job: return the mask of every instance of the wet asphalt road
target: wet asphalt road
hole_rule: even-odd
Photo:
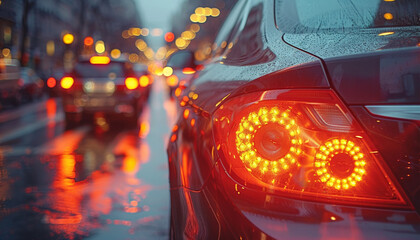
[[[140,129],[125,127],[122,122],[94,124],[85,124],[70,130],[65,130],[63,114],[59,99],[47,99],[25,104],[17,109],[4,109],[0,111],[0,240],[17,239],[167,239],[169,231],[169,212],[170,208],[166,145],[170,130],[175,118],[175,103],[167,99],[166,90],[160,80],[155,80],[152,93],[139,121]]]

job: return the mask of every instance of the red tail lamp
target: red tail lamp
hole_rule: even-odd
[[[127,89],[132,90],[136,89],[139,85],[139,81],[136,78],[132,77],[127,77],[125,80],[125,84],[127,88]]]
[[[230,99],[220,105],[213,118],[215,142],[224,167],[236,181],[248,187],[271,191],[289,197],[337,203],[391,207],[407,207],[408,205],[394,184],[387,168],[364,132],[347,108],[331,90],[294,90],[273,90],[244,94]]]
[[[184,74],[194,74],[196,72],[193,68],[187,67],[183,69],[182,72]]]
[[[51,77],[47,79],[47,86],[50,88],[54,88],[56,86],[57,82],[55,78]]]
[[[85,37],[84,42],[85,45],[88,46],[92,46],[94,42],[93,38],[89,36],[87,37]]]
[[[315,156],[314,166],[320,181],[324,183],[328,187],[334,188],[338,190],[342,189],[346,190],[353,187],[356,187],[357,183],[363,180],[365,174],[367,173],[365,167],[366,165],[366,161],[363,154],[360,149],[354,142],[344,139],[339,139],[335,138],[327,142],[323,145],[319,147],[318,151]]]
[[[298,135],[300,131],[294,119],[290,118],[290,110],[283,111],[276,107],[269,108],[263,107],[255,111],[251,112],[246,116],[241,119],[236,131],[236,148],[239,157],[246,166],[255,175],[263,179],[267,179],[274,184],[277,180],[275,176],[294,167],[297,163],[297,157],[301,152],[301,147],[302,141]]]
[[[69,89],[73,86],[74,82],[74,79],[71,77],[63,77],[61,80],[60,84],[63,89]]]

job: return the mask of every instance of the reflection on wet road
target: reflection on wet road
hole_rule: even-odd
[[[174,120],[174,103],[166,99],[166,93],[159,81],[155,81],[149,102],[140,119],[141,130],[123,127],[123,122],[111,124],[108,131],[87,124],[65,132],[60,101],[55,98],[20,107],[19,110],[0,111],[0,239],[167,239],[169,228],[169,200],[166,146],[170,126]]]

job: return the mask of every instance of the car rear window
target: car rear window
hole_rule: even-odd
[[[79,76],[86,78],[108,78],[113,77],[111,78],[120,77],[125,77],[124,67],[124,63],[111,63],[104,65],[95,65],[91,64],[88,62],[84,63],[80,63],[76,65],[75,70],[76,74]]]
[[[319,32],[327,30],[342,31],[347,31],[353,29],[392,27],[420,26],[420,1],[416,0],[310,0],[276,0],[276,20],[280,30],[284,32],[296,33]]]

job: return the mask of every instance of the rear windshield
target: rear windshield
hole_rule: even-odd
[[[276,0],[276,19],[278,27],[284,32],[296,33],[319,32],[327,30],[342,31],[346,31],[354,29],[393,27],[420,26],[420,0]]]
[[[125,77],[124,68],[124,64],[122,63],[111,63],[104,65],[95,65],[91,64],[88,62],[84,63],[80,63],[76,65],[75,69],[75,73],[79,76],[80,76],[84,78],[112,78]]]

